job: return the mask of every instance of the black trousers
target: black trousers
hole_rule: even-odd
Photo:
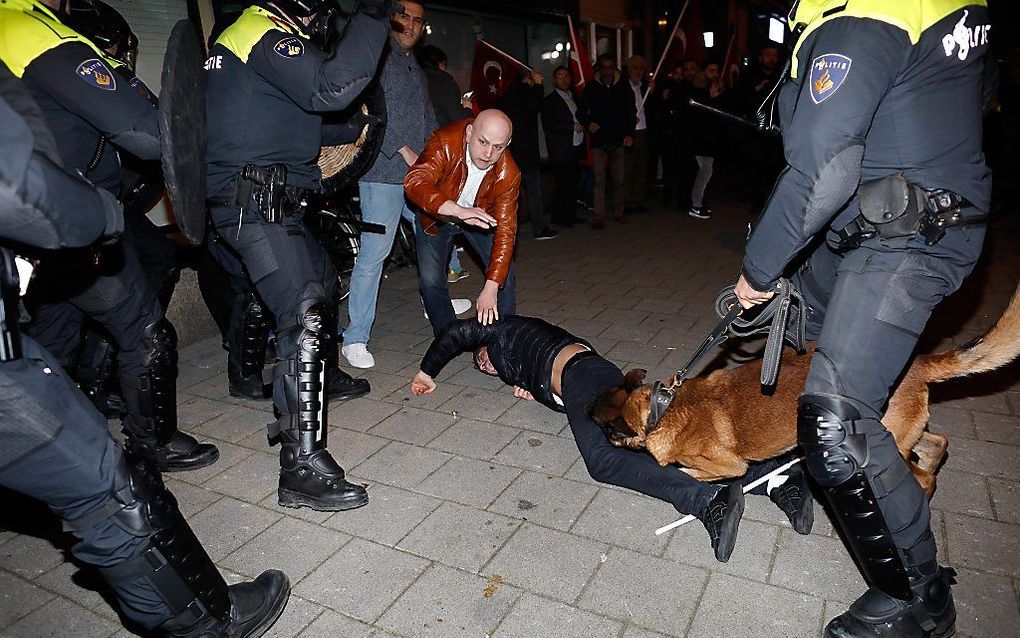
[[[615,365],[601,357],[586,357],[568,366],[562,378],[563,399],[572,433],[590,475],[597,481],[628,488],[671,503],[680,513],[700,515],[721,487],[720,483],[709,483],[698,481],[674,466],[662,467],[649,453],[612,446],[602,429],[587,415],[587,408],[606,390],[617,386],[623,381],[623,374]],[[763,476],[781,465],[786,460],[781,457],[760,463],[749,464],[747,474],[734,482],[745,485]],[[754,494],[766,494],[766,485],[760,485],[750,492]]]
[[[578,182],[580,173],[578,163],[576,161],[556,162],[551,164],[554,180],[554,194],[550,216],[553,223],[572,223],[575,219]]]
[[[104,506],[113,487],[120,450],[110,435],[106,420],[75,386],[51,354],[30,338],[22,338],[24,356],[19,361],[0,363],[0,477],[0,485],[41,501],[59,518],[69,521],[82,519]],[[106,519],[77,534],[80,542],[74,546],[73,553],[80,561],[99,567],[110,567],[136,555],[148,544],[148,537],[137,537],[126,532],[112,519]],[[171,617],[171,611],[151,587],[139,578],[113,587],[125,616],[147,628],[155,627]]]

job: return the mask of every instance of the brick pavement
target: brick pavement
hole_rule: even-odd
[[[225,356],[214,339],[182,351],[180,427],[217,442],[223,457],[214,467],[174,475],[167,481],[211,555],[232,582],[270,567],[284,568],[294,584],[294,597],[271,636],[332,637],[400,636],[473,637],[674,637],[814,636],[862,590],[862,580],[821,510],[811,536],[798,536],[767,498],[750,497],[735,552],[727,565],[713,561],[704,529],[697,522],[657,538],[651,530],[677,517],[671,506],[635,493],[597,484],[587,476],[563,416],[514,398],[498,381],[473,372],[464,356],[444,371],[436,394],[418,399],[406,388],[431,335],[418,303],[414,273],[403,269],[384,280],[372,348],[378,365],[364,375],[373,383],[372,395],[332,409],[329,445],[353,478],[370,484],[371,503],[362,510],[333,514],[279,508],[275,502],[277,458],[263,437],[271,406],[230,399],[226,393]],[[716,320],[709,309],[717,291],[735,277],[747,217],[723,206],[709,222],[659,210],[597,235],[585,227],[563,232],[555,241],[535,243],[523,232],[519,254],[519,311],[548,318],[587,338],[622,367],[640,365],[663,377],[681,364]],[[935,391],[930,428],[951,437],[950,457],[939,476],[940,489],[933,501],[933,525],[943,561],[958,569],[958,634],[975,638],[1020,637],[1020,366],[963,383],[953,381]],[[60,536],[0,532],[0,636],[127,636],[89,573],[66,561]],[[1020,236],[1016,223],[1000,224],[981,265],[964,290],[943,304],[921,347],[938,347],[968,339],[988,327],[1005,305],[1020,273]],[[474,297],[480,282],[478,266],[453,292]]]

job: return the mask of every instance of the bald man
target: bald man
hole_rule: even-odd
[[[517,204],[521,180],[521,174],[510,153],[506,152],[512,133],[511,120],[500,110],[484,110],[474,119],[461,120],[434,132],[404,179],[404,188],[408,199],[420,209],[415,223],[421,296],[436,337],[456,319],[451,306],[446,275],[453,237],[462,234],[470,246],[487,265],[485,281],[476,303],[478,321],[485,326],[515,311],[515,271],[512,264],[517,224]]]

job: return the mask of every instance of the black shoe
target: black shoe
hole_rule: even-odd
[[[768,496],[788,517],[794,529],[800,534],[809,534],[813,525],[813,503],[806,474],[800,464],[792,466],[786,473],[788,478],[785,483],[769,491]]]
[[[535,240],[545,240],[552,239],[558,236],[558,234],[556,231],[548,228],[534,235]]]
[[[266,570],[252,582],[244,582],[228,587],[228,594],[231,606],[229,616],[225,624],[218,621],[207,614],[197,622],[181,628],[182,622],[176,618],[169,620],[157,629],[158,635],[170,638],[256,638],[265,634],[267,630],[273,626],[282,613],[288,601],[291,589],[289,579],[283,572],[276,570]]]
[[[739,525],[744,508],[744,495],[739,485],[727,485],[722,487],[699,518],[708,532],[717,560],[723,563],[727,562],[734,548]]]
[[[278,501],[281,506],[296,508],[307,507],[319,511],[340,511],[358,508],[368,504],[368,494],[364,486],[350,483],[345,478],[345,472],[325,449],[317,450],[306,456],[301,456],[296,445],[284,444],[280,459],[281,464],[278,493]]]
[[[228,383],[228,389],[229,395],[233,397],[261,401],[271,398],[271,386],[264,383],[261,375],[256,375],[251,377],[242,377],[238,379],[230,379]]]
[[[853,603],[848,611],[830,621],[824,632],[824,638],[949,638],[955,634],[956,612],[950,586],[956,583],[954,569],[937,567],[934,574],[916,580],[912,577],[911,588],[915,595],[911,601],[904,601],[890,596],[878,588],[872,587]]]
[[[164,446],[155,446],[155,454],[147,453],[145,445],[135,445],[136,449],[145,457],[153,461],[161,472],[173,472],[195,470],[208,466],[216,462],[219,457],[219,449],[211,443],[199,443],[193,436],[177,431],[169,443]]]
[[[700,219],[710,219],[712,216],[712,212],[710,208],[704,207],[697,207],[691,206],[688,211],[689,216],[694,217]]]
[[[329,402],[344,401],[360,397],[368,394],[371,389],[369,381],[365,379],[355,379],[338,367],[334,367],[327,370],[327,398]]]

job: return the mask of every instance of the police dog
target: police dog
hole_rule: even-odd
[[[607,391],[592,405],[591,414],[615,446],[650,452],[661,465],[680,464],[681,470],[704,482],[743,476],[749,461],[763,461],[793,449],[797,444],[796,417],[798,396],[804,387],[813,347],[803,356],[788,350],[783,357],[775,393],[769,397],[760,393],[761,360],[685,381],[677,390],[675,399],[656,427],[647,427],[652,386],[643,383],[647,371],[636,369],[629,371],[620,387]],[[930,499],[935,489],[935,474],[946,454],[947,438],[927,431],[929,384],[997,369],[1020,355],[1020,287],[1003,315],[985,335],[946,352],[916,357],[891,398],[882,422],[894,436],[899,450]]]

